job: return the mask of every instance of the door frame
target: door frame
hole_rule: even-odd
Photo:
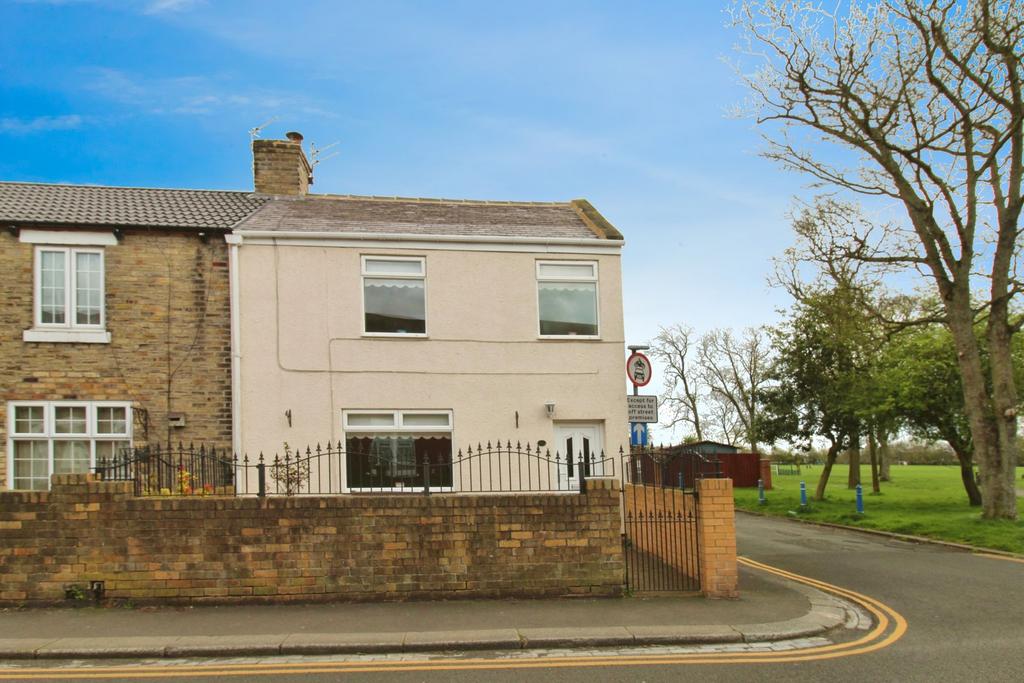
[[[553,423],[556,447],[559,452],[565,452],[567,458],[571,458],[575,461],[575,454],[569,454],[565,446],[565,440],[575,434],[590,438],[593,442],[590,452],[596,471],[592,471],[589,476],[603,476],[603,463],[601,457],[604,447],[604,420],[575,420]],[[566,474],[571,486],[577,484],[579,480],[578,469],[578,463],[573,467],[573,476],[568,476],[568,462],[565,462]],[[583,430],[593,430],[592,434],[586,434]]]

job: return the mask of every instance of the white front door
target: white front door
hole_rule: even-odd
[[[603,459],[602,428],[601,423],[561,423],[555,425],[555,442],[560,458],[564,462],[562,466],[571,486],[575,486],[579,478],[580,463],[584,462],[584,472],[587,477],[602,476],[604,467]]]

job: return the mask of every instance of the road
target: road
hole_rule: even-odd
[[[396,671],[382,662],[376,671],[258,675],[258,669],[237,671],[234,681],[424,681],[520,681],[524,679],[586,683],[597,681],[777,681],[781,680],[977,682],[1024,680],[1024,562],[969,554],[931,545],[919,545],[846,531],[829,529],[783,520],[740,515],[738,522],[740,553],[750,559],[856,591],[888,605],[905,617],[909,627],[900,640],[870,653],[783,663],[738,663],[721,660],[709,663],[649,664],[608,661],[593,667],[583,652],[575,663],[565,660],[557,667],[524,669],[522,660],[496,661],[493,669]],[[139,668],[139,673],[161,673],[155,669]],[[109,680],[139,680],[133,676]]]

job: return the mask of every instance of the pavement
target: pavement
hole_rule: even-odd
[[[113,607],[0,609],[0,659],[71,659],[229,657],[353,654],[612,647],[654,645],[765,643],[792,641],[848,628],[869,629],[871,618],[852,603],[810,587],[741,566],[741,598],[734,600],[711,600],[690,596],[665,596],[547,600],[463,600],[424,602],[135,608]]]

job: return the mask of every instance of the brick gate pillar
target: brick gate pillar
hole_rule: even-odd
[[[699,558],[701,575],[701,590],[706,597],[717,598],[738,598],[738,577],[733,489],[732,481],[727,478],[714,479],[702,479],[697,481]]]

